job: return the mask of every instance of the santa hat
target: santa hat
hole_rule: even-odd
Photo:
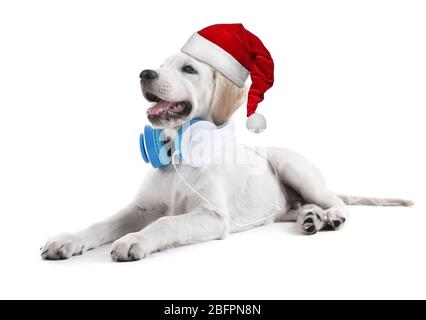
[[[184,46],[181,51],[209,65],[219,72],[239,87],[243,87],[250,74],[252,81],[248,95],[247,110],[247,127],[249,130],[257,133],[263,131],[266,127],[266,121],[262,114],[256,113],[257,106],[264,98],[264,94],[268,89],[272,87],[274,80],[274,65],[272,57],[259,38],[244,28],[243,24],[220,24],[210,26],[192,35]]]

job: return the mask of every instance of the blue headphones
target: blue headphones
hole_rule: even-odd
[[[223,127],[219,128],[211,122],[195,118],[181,126],[178,131],[175,139],[174,150],[184,162],[195,167],[200,167],[213,162],[219,156],[222,149],[221,144],[224,141],[232,134],[232,125],[227,125]],[[151,164],[154,168],[158,168],[169,165],[172,160],[172,150],[166,145],[167,141],[162,134],[163,129],[156,129],[146,125],[144,129],[144,133],[141,133],[139,138],[140,150],[144,161]]]

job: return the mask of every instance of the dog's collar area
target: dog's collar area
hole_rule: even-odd
[[[163,129],[153,128],[149,125],[145,125],[144,132],[140,134],[139,142],[141,154],[144,161],[151,164],[154,168],[158,168],[170,165],[173,152],[177,152],[180,156],[180,160],[183,160],[182,153],[188,150],[182,150],[182,148],[187,146],[182,144],[182,140],[188,140],[187,136],[191,133],[187,132],[195,123],[199,122],[210,123],[210,126],[214,126],[212,123],[198,118],[194,118],[180,126],[178,130],[174,132],[169,132],[173,129]]]
[[[145,126],[144,131],[140,136],[140,148],[142,156],[145,162],[150,164],[155,168],[159,168],[170,164],[172,153],[177,152],[181,161],[186,164],[196,167],[202,167],[211,164],[222,163],[224,150],[230,149],[226,147],[235,140],[234,135],[234,122],[229,122],[223,126],[218,127],[212,122],[198,118],[186,122],[176,131],[170,132],[171,129],[156,129],[149,126]]]

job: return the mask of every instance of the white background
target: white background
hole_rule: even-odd
[[[0,298],[240,298],[426,298],[425,254],[426,220],[424,211],[426,74],[426,5],[423,1],[144,1],[1,1],[0,3],[0,211],[1,217]],[[253,144],[284,146],[301,152],[321,168],[332,190],[346,194],[401,197],[416,200],[414,208],[381,208],[353,207],[350,221],[341,232],[321,233],[311,237],[299,235],[293,224],[278,224],[231,236],[227,239],[162,252],[136,263],[117,264],[109,260],[110,245],[69,261],[49,262],[40,260],[39,248],[48,237],[64,231],[75,231],[112,214],[131,200],[149,167],[142,161],[138,148],[138,136],[145,123],[146,104],[140,92],[138,74],[142,69],[156,67],[169,55],[179,50],[192,33],[213,23],[241,22],[261,38],[273,55],[276,65],[276,82],[258,109],[267,117],[269,128],[258,137],[246,132],[244,109],[235,114],[240,139]]]

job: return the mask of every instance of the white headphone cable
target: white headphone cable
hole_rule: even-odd
[[[237,222],[230,217],[225,214],[222,209],[221,209],[215,205],[204,196],[195,189],[190,184],[183,176],[179,171],[176,166],[175,160],[175,156],[179,156],[176,150],[172,156],[172,160],[171,162],[176,173],[181,180],[188,188],[211,206],[216,209],[218,214],[222,217],[227,218],[235,225],[242,228],[254,225],[265,221],[273,217],[277,214],[278,210],[276,210],[270,215],[266,217],[247,224],[241,224]],[[240,145],[245,148],[252,151],[269,162],[273,168],[277,182],[279,183],[278,173],[276,168],[273,162],[264,156],[254,149],[244,145]]]

